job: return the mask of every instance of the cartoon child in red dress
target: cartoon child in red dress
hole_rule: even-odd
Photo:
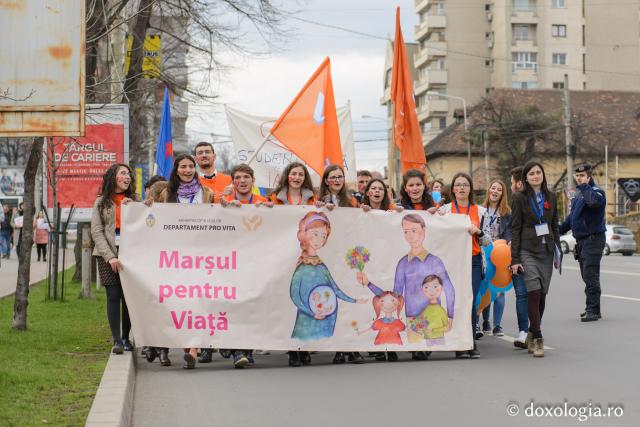
[[[385,291],[374,297],[372,302],[376,315],[376,319],[371,326],[365,330],[358,333],[359,335],[369,330],[379,331],[374,342],[375,345],[393,344],[403,345],[400,333],[405,330],[405,324],[398,318],[404,306],[404,300],[402,296],[390,291]],[[385,316],[380,317],[381,311]]]

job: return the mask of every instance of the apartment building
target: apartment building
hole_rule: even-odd
[[[418,115],[426,144],[454,121],[454,113],[462,107],[462,98],[470,105],[477,103],[484,95],[497,88],[541,89],[560,89],[564,87],[564,75],[568,74],[570,90],[640,90],[640,0],[416,0],[415,9],[419,17],[419,23],[415,28],[415,37],[419,47],[414,59],[417,77],[415,87]]]

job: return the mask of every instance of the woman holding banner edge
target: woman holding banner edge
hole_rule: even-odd
[[[97,266],[101,282],[105,289],[107,297],[107,315],[114,344],[112,350],[113,354],[121,354],[125,351],[133,351],[133,346],[129,339],[131,323],[119,273],[123,267],[118,257],[120,238],[120,219],[121,205],[136,199],[135,184],[132,171],[128,165],[117,163],[108,168],[104,175],[100,195],[96,198],[92,212],[91,227],[91,234],[94,244],[93,256],[97,257]]]

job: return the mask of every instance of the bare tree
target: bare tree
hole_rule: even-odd
[[[30,266],[31,254],[33,243],[33,227],[35,208],[35,182],[39,164],[41,160],[43,145],[43,138],[39,137],[33,139],[24,175],[25,184],[23,224],[19,257],[19,263],[14,305],[13,328],[19,330],[26,330],[27,326],[27,316],[28,298],[30,282]]]

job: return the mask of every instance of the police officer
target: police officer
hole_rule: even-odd
[[[579,261],[582,279],[585,283],[586,305],[586,311],[580,315],[581,321],[586,322],[596,321],[601,318],[600,301],[601,292],[600,279],[600,264],[605,244],[605,233],[606,229],[605,220],[606,196],[603,190],[596,186],[592,177],[592,167],[588,164],[582,164],[575,168],[574,176],[577,184],[576,196],[572,200],[570,214],[561,225],[559,231],[563,234],[571,230],[576,242],[576,257]]]

